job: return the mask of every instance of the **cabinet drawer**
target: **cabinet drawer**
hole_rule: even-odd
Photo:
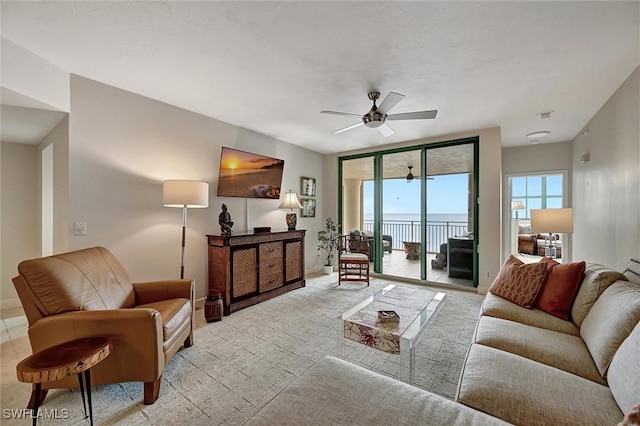
[[[269,259],[278,258],[283,258],[283,251],[282,242],[278,242],[266,243],[260,244],[259,249],[259,254],[261,263],[265,260]]]
[[[283,277],[281,272],[276,273],[268,274],[260,274],[260,281],[259,286],[260,292],[263,292],[283,286]]]
[[[278,257],[280,258],[260,259],[259,272],[261,276],[270,274],[275,273],[282,273],[283,267],[283,261],[282,257]]]

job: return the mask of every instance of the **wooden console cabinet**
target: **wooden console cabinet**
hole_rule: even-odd
[[[222,295],[225,315],[301,287],[305,287],[304,270],[304,230],[250,234],[220,235],[207,235],[208,249],[209,290],[217,290]]]

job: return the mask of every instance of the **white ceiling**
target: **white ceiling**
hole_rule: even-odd
[[[571,140],[640,63],[639,1],[629,2],[290,2],[183,2],[20,2],[2,1],[1,35],[71,72],[324,153],[331,153],[500,125],[504,147],[530,143],[524,135],[540,129],[552,132],[542,143]],[[439,109],[436,120],[390,121],[396,135],[385,138],[377,131],[363,126],[335,136],[329,132],[358,122],[357,118],[319,114],[324,109],[364,114],[371,107],[366,93],[374,88],[384,96],[391,90],[407,96],[391,113]],[[553,111],[552,117],[542,121],[538,113]]]

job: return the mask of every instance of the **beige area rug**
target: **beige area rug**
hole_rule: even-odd
[[[372,278],[370,288],[361,283],[346,283],[338,288],[336,273],[308,278],[306,287],[239,311],[214,323],[205,323],[202,310],[198,311],[194,347],[179,351],[167,367],[163,376],[159,400],[149,407],[142,404],[142,382],[98,386],[92,391],[95,423],[102,425],[169,425],[190,424],[213,425],[241,425],[289,384],[326,355],[338,355],[338,316],[393,280]],[[477,322],[482,296],[469,292],[445,289],[433,289],[447,293],[445,305],[422,337],[416,351],[416,385],[442,396],[453,399],[462,365]],[[30,385],[17,382],[14,365],[30,353],[26,332],[26,320],[22,317],[2,320],[2,370],[1,401],[3,412],[2,424],[30,424],[29,420],[7,420],[6,410],[24,408],[30,394]],[[80,394],[75,390],[51,390],[43,407],[52,414],[67,418],[39,420],[40,425],[85,425]],[[397,364],[389,355],[362,346],[362,352],[345,353],[351,360],[391,376],[397,373]]]

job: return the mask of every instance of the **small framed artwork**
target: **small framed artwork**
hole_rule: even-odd
[[[311,197],[315,197],[316,195],[316,180],[315,178],[307,177],[301,177],[301,195],[304,196]]]
[[[315,199],[307,198],[301,198],[300,203],[301,203],[303,207],[302,208],[301,217],[307,217],[312,218],[316,216],[316,201]]]

